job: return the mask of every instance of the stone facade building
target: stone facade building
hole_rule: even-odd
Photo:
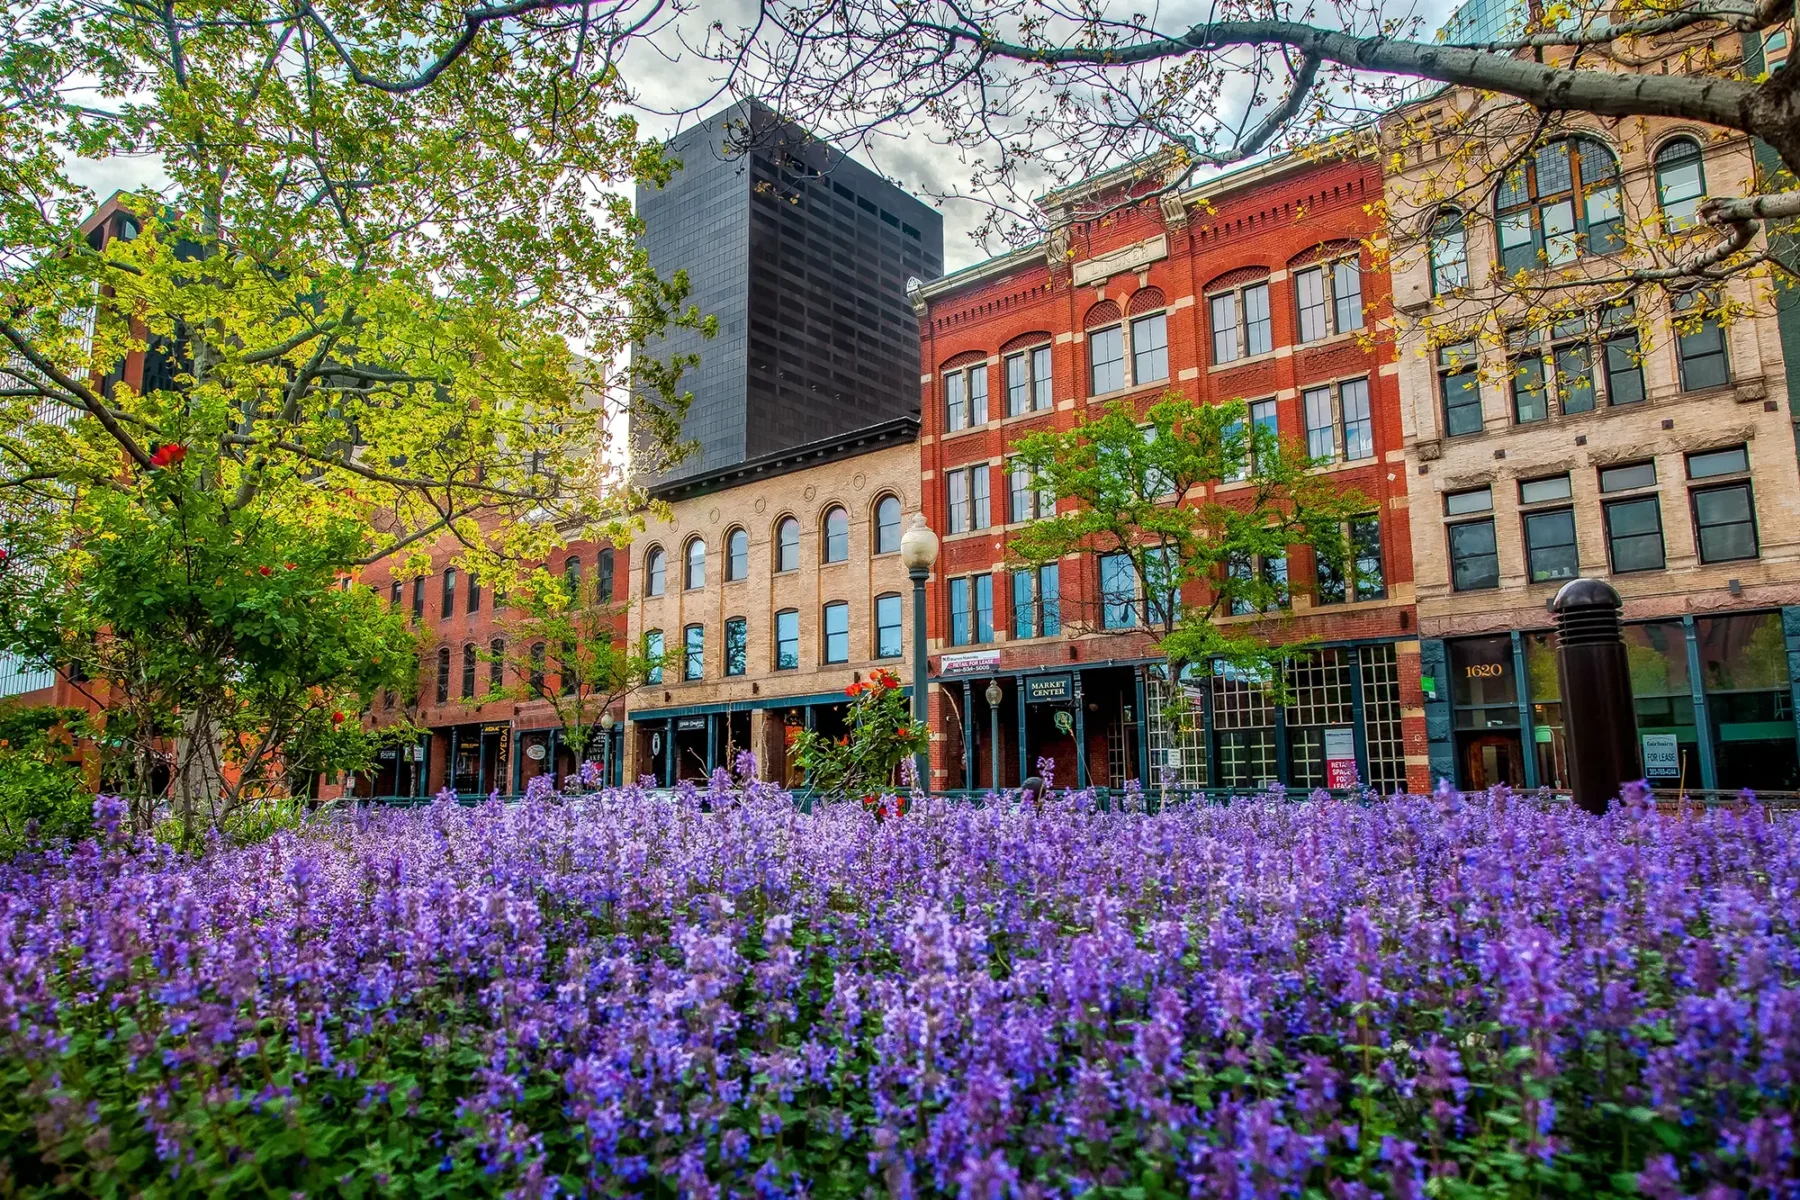
[[[798,729],[813,728],[834,735],[844,730],[847,688],[882,667],[904,676],[911,645],[911,584],[898,556],[900,534],[921,503],[916,417],[906,416],[651,488],[652,497],[668,505],[668,519],[653,518],[630,548],[634,594],[630,610],[630,637],[663,659],[662,677],[632,696],[624,755],[626,779],[653,777],[660,786],[684,779],[705,780],[716,767],[733,768],[737,752],[754,751],[761,778],[799,782],[789,749]]]
[[[1387,790],[1427,783],[1397,374],[1386,330],[1388,285],[1375,242],[1380,167],[1366,146],[1343,157],[1285,157],[1223,176],[1191,191],[1087,221],[1078,217],[1118,197],[1119,179],[1106,177],[1048,197],[1052,240],[957,272],[914,291],[922,325],[922,460],[926,518],[944,542],[931,587],[934,787],[986,787],[995,771],[1010,786],[1050,757],[1059,781],[1121,786],[1128,781],[1252,788],[1278,779],[1296,787],[1322,786],[1353,757],[1357,777]],[[1167,683],[1141,620],[1123,621],[1141,597],[1107,615],[1105,566],[1095,554],[1072,555],[1042,571],[1015,571],[1007,560],[1008,537],[1037,517],[1041,501],[1008,474],[1008,448],[1030,430],[1073,428],[1080,414],[1123,397],[1143,408],[1172,388],[1201,401],[1246,400],[1252,417],[1331,460],[1323,469],[1371,501],[1352,531],[1357,548],[1348,586],[1317,588],[1311,551],[1293,547],[1286,568],[1294,592],[1289,614],[1222,618],[1261,625],[1270,639],[1318,638],[1318,650],[1294,670],[1294,704],[1278,709],[1253,684],[1222,668],[1189,683],[1205,718],[1185,728],[1164,719]],[[986,695],[990,679],[1000,686],[998,747]],[[1249,485],[1222,481],[1207,492],[1224,503]]]
[[[1618,279],[1630,263],[1691,256],[1693,211],[1709,188],[1736,194],[1754,177],[1756,150],[1747,139],[1676,121],[1568,120],[1545,136],[1500,148],[1516,165],[1495,174],[1491,189],[1445,198],[1490,101],[1449,89],[1391,117],[1384,127],[1388,202],[1398,229],[1393,266],[1404,451],[1432,773],[1466,787],[1564,785],[1567,760],[1548,603],[1563,582],[1582,575],[1607,579],[1622,595],[1640,734],[1676,737],[1689,786],[1791,790],[1799,783],[1791,653],[1800,640],[1800,484],[1789,368],[1793,317],[1743,279],[1686,295],[1655,285],[1582,286],[1585,279]]]

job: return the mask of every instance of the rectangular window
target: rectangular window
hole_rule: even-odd
[[[1320,604],[1340,603],[1352,598],[1358,602],[1386,599],[1385,574],[1380,523],[1376,515],[1350,520],[1345,529],[1347,554],[1343,569],[1321,554],[1315,556],[1315,600]]]
[[[1103,627],[1109,629],[1129,628],[1136,625],[1136,572],[1130,556],[1124,552],[1102,556],[1099,562]]]
[[[462,657],[461,684],[460,696],[466,699],[475,697],[477,674],[477,653],[473,642],[463,646]]]
[[[1481,488],[1449,493],[1445,497],[1445,511],[1448,516],[1466,515],[1471,513],[1492,511],[1492,497],[1491,488]]]
[[[602,604],[610,603],[614,597],[614,578],[615,574],[614,553],[611,548],[601,548],[596,559],[597,566],[596,601]]]
[[[1349,538],[1355,600],[1362,601],[1386,599],[1386,595],[1380,522],[1375,515],[1350,521]]]
[[[456,569],[452,567],[446,567],[441,580],[441,617],[448,618],[454,615],[455,607],[456,581]]]
[[[1223,447],[1228,453],[1234,446],[1237,452],[1225,478],[1226,483],[1247,480],[1252,468],[1252,442],[1245,421],[1235,420],[1226,424],[1221,431]]]
[[[1009,491],[1009,521],[1021,522],[1054,515],[1054,498],[1050,489],[1034,487],[1035,477],[1029,467],[1014,465],[1008,473]]]
[[[1524,516],[1524,530],[1527,564],[1530,582],[1537,583],[1575,578],[1578,573],[1578,558],[1573,510],[1565,508],[1527,512]]]
[[[978,643],[985,644],[994,641],[993,586],[992,574],[982,574],[974,577],[974,640]]]
[[[1053,385],[1051,365],[1051,349],[1047,346],[1031,350],[1032,378],[1032,410],[1043,410],[1051,408],[1053,403]]]
[[[849,659],[848,603],[834,602],[824,606],[823,613],[824,645],[824,661],[828,663],[844,663]]]
[[[1328,336],[1328,307],[1323,268],[1315,267],[1297,272],[1294,276],[1298,309],[1300,342],[1314,341]]]
[[[949,580],[951,644],[957,646],[967,645],[970,641],[970,580],[964,576]]]
[[[1710,307],[1709,299],[1699,292],[1687,292],[1676,300],[1677,320],[1677,347],[1682,391],[1692,391],[1721,386],[1730,382],[1725,337],[1716,309]]]
[[[876,658],[897,658],[903,655],[902,597],[897,594],[888,594],[877,597],[875,606],[876,626]]]
[[[1336,423],[1330,387],[1308,389],[1301,395],[1306,422],[1308,455],[1315,459],[1336,460]]]
[[[1007,412],[1009,416],[1016,416],[1026,411],[1030,404],[1029,360],[1025,353],[1018,353],[1005,357]]]
[[[965,390],[965,376],[960,372],[945,375],[943,380],[946,410],[946,430],[953,431],[964,428],[966,416]]]
[[[1692,494],[1694,518],[1700,561],[1708,563],[1757,558],[1759,551],[1750,482],[1746,481],[1721,486],[1695,489]]]
[[[687,681],[699,680],[703,678],[704,664],[704,628],[700,625],[690,625],[684,628],[684,654],[683,679]]]
[[[1451,525],[1448,529],[1454,591],[1469,591],[1497,588],[1499,583],[1498,563],[1494,522],[1490,519]]]
[[[1447,436],[1457,436],[1482,432],[1483,421],[1474,343],[1464,343],[1439,349],[1439,374]]]
[[[660,684],[663,680],[664,637],[661,631],[648,631],[644,638],[644,654],[650,665],[646,673],[647,682]],[[534,647],[533,687],[542,689],[542,675],[541,662],[542,646]]]
[[[965,532],[969,529],[968,514],[968,473],[963,470],[954,470],[947,473],[946,478],[948,514],[948,532],[952,534]]]
[[[1664,565],[1664,551],[1658,499],[1654,494],[1637,498],[1609,502],[1603,505],[1612,571],[1616,573],[1661,569]]]
[[[1133,320],[1131,324],[1131,333],[1133,360],[1133,383],[1140,385],[1168,379],[1168,358],[1165,313],[1159,312]]]
[[[1631,332],[1610,338],[1604,343],[1606,378],[1609,405],[1618,406],[1640,402],[1645,398],[1640,342],[1636,332]]]
[[[1333,265],[1333,292],[1335,332],[1344,333],[1361,328],[1363,324],[1363,311],[1359,264],[1354,260],[1344,260]]]
[[[1013,639],[1029,639],[1037,636],[1035,574],[1031,569],[1013,571],[1011,577],[1013,618],[1011,635]]]
[[[1250,555],[1234,552],[1227,557],[1226,574],[1231,579],[1239,581],[1246,585],[1255,578],[1255,565]],[[1239,594],[1232,596],[1229,602],[1229,611],[1231,616],[1241,616],[1252,615],[1257,611],[1252,601]]]
[[[1109,328],[1089,331],[1087,336],[1090,361],[1090,395],[1100,395],[1119,390],[1125,386],[1123,332],[1122,326],[1113,326]]]
[[[1741,446],[1721,450],[1692,453],[1687,456],[1687,471],[1690,481],[1748,472],[1747,449]]]
[[[1152,625],[1167,626],[1179,618],[1180,600],[1178,583],[1179,562],[1172,547],[1163,546],[1144,550],[1143,565],[1146,584],[1145,591],[1146,620]]]
[[[1548,410],[1544,361],[1541,355],[1531,355],[1514,360],[1512,386],[1515,422],[1521,424],[1543,421],[1549,416]]]
[[[1210,314],[1214,364],[1222,364],[1234,361],[1240,357],[1239,336],[1237,312],[1237,298],[1235,292],[1210,297]]]
[[[1058,564],[1052,563],[1038,567],[1039,624],[1041,636],[1050,637],[1060,634],[1060,573]]]
[[[1595,387],[1591,347],[1584,342],[1558,347],[1554,353],[1557,393],[1561,411],[1565,415],[1592,411],[1595,406]]]
[[[986,464],[969,468],[971,483],[970,489],[971,527],[976,530],[989,528],[991,524],[990,471]]]
[[[1502,270],[1509,275],[1535,268],[1538,264],[1536,238],[1531,209],[1527,207],[1501,216],[1498,221],[1498,234]]]
[[[1242,293],[1243,307],[1245,353],[1252,356],[1269,353],[1273,348],[1268,284],[1258,283],[1245,288]]]
[[[1571,495],[1570,477],[1566,474],[1541,479],[1520,482],[1520,500],[1522,504],[1534,504],[1569,499]]]
[[[1339,386],[1344,435],[1345,460],[1354,461],[1374,457],[1374,452],[1368,379],[1354,379],[1342,382]]]
[[[729,618],[724,625],[724,675],[729,676],[743,676],[747,670],[747,622],[745,618]]]
[[[988,399],[988,369],[984,362],[972,368],[968,371],[970,424],[976,426],[986,424],[989,418]]]
[[[390,583],[390,604],[392,608],[398,609],[402,603],[403,585],[401,581],[396,579]]]
[[[1601,469],[1599,473],[1600,491],[1608,493],[1640,487],[1653,486],[1657,481],[1655,462],[1651,460],[1642,462],[1611,467]]]
[[[1278,408],[1276,400],[1264,400],[1251,403],[1249,407],[1251,438],[1249,448],[1249,455],[1253,467],[1260,448],[1266,448],[1271,454],[1279,442],[1279,429]]]
[[[414,625],[418,623],[422,618],[425,605],[425,580],[423,576],[413,579],[412,609]]]
[[[800,633],[797,610],[786,610],[776,613],[776,647],[777,653],[776,670],[790,670],[799,668]]]

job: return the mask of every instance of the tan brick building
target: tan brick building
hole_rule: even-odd
[[[1746,139],[1679,122],[1585,120],[1503,149],[1509,165],[1472,187],[1461,132],[1482,128],[1481,99],[1447,90],[1391,118],[1384,130],[1389,166],[1386,197],[1398,231],[1392,266],[1413,561],[1432,772],[1466,787],[1563,785],[1567,763],[1547,601],[1572,577],[1604,577],[1622,594],[1640,734],[1675,735],[1690,785],[1790,789],[1800,784],[1789,655],[1800,618],[1800,483],[1781,315],[1750,283],[1735,279],[1693,299],[1672,299],[1671,289],[1622,281],[1631,266],[1691,257],[1693,211],[1705,194],[1740,194],[1754,175],[1756,150]]]
[[[787,748],[798,729],[842,730],[847,688],[881,666],[906,677],[911,635],[911,584],[898,556],[900,534],[921,502],[917,419],[908,416],[649,489],[671,509],[668,521],[652,516],[630,549],[634,596],[629,629],[635,643],[663,652],[662,678],[630,697],[625,752],[626,779],[653,776],[659,784],[706,778],[715,767],[732,767],[736,752],[754,751],[762,778],[798,782]]]

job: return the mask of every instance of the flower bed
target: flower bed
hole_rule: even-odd
[[[854,802],[801,814],[779,790],[655,800],[630,790],[569,802],[367,813],[197,860],[119,839],[0,867],[0,1191],[412,1194],[641,1194],[1278,1195],[1437,1195],[1682,1194],[1709,1184],[1793,1196],[1800,1036],[1800,827],[1751,807],[1679,818],[1634,806],[1599,821],[1571,808],[1512,797],[1413,797],[1371,805],[1261,802],[1144,814],[1090,812],[1083,796],[1058,794],[1037,811],[916,804],[904,818],[876,821]]]

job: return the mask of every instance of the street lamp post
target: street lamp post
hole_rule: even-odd
[[[603,739],[601,759],[604,776],[602,787],[612,786],[611,771],[612,754],[611,749],[611,734],[616,722],[610,711],[606,710],[601,716],[599,723],[603,732]]]
[[[926,582],[939,553],[939,540],[926,524],[922,514],[915,514],[909,527],[902,536],[900,550],[901,558],[913,583],[913,716],[919,726],[929,729],[927,690],[928,661],[926,627]],[[916,783],[923,792],[929,792],[929,749],[914,754]]]
[[[1000,792],[999,757],[1000,744],[999,729],[1000,725],[999,706],[1003,698],[1003,692],[996,679],[991,679],[985,690],[985,696],[990,709],[990,786],[992,791],[996,793]]]

